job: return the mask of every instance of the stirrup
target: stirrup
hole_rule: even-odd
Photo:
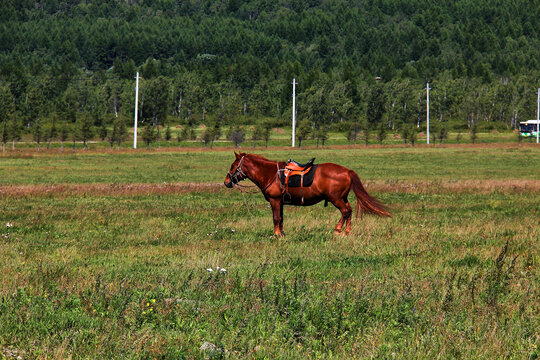
[[[286,192],[283,195],[283,202],[284,204],[288,204],[292,203],[292,195],[291,197],[290,193]]]

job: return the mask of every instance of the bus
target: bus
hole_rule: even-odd
[[[539,121],[537,120],[527,120],[529,121],[520,122],[520,136],[526,138],[531,137],[535,137],[537,136],[538,126]]]

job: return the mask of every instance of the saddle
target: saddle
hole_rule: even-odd
[[[303,165],[299,163],[290,159],[287,162],[284,169],[282,170],[281,179],[282,184],[284,185],[283,190],[283,194],[284,202],[288,203],[292,200],[288,190],[290,185],[292,187],[300,187],[302,194],[301,204],[304,204],[303,187],[306,186],[306,187],[311,186],[313,181],[314,175],[317,165],[312,164],[316,158],[313,158]],[[291,177],[295,180],[299,178],[300,181],[290,181]],[[304,177],[306,177],[306,183],[304,183]]]

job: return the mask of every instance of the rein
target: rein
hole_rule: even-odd
[[[250,189],[259,187],[257,186],[246,186],[238,183],[248,177],[242,170],[243,161],[245,157],[243,155],[240,161],[234,172],[229,171],[228,173],[230,178],[236,188],[242,192],[250,194],[254,194],[259,191],[248,191],[241,189],[243,188]],[[260,188],[263,193],[272,185],[276,179],[281,186],[279,179],[279,171],[280,171],[278,162],[276,162],[276,177],[269,181],[269,182],[264,188]],[[240,174],[243,178],[238,178]]]
[[[252,186],[248,186],[237,183],[235,186],[238,190],[244,193],[251,194],[255,194],[259,192],[257,190],[251,191],[244,190],[241,188],[249,189],[247,190],[256,188],[258,187],[254,185]]]

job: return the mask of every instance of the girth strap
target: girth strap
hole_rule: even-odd
[[[300,180],[301,202],[302,206],[304,204],[304,200],[303,185],[304,175],[308,173],[313,169],[312,165],[313,159],[306,165],[310,165],[307,168],[300,166],[296,163],[292,162],[287,163],[283,171],[285,178],[284,184],[285,183],[282,194],[287,195],[291,198],[289,191],[289,178],[294,175],[300,175],[301,179]]]

